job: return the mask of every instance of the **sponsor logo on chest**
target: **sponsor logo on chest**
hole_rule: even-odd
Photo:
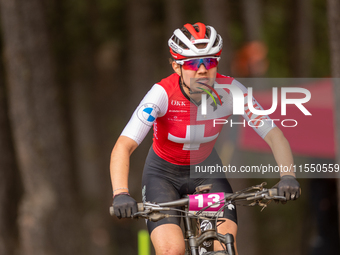
[[[185,101],[173,100],[172,99],[170,104],[173,106],[180,106],[185,107],[187,102]]]

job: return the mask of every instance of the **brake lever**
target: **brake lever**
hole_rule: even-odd
[[[252,186],[252,188],[256,190],[256,189],[261,191],[265,188],[263,187],[267,185],[267,183],[266,182],[262,182],[262,183],[258,185]]]
[[[147,216],[148,212],[138,212],[134,214],[130,217],[133,218],[147,218]]]
[[[257,205],[262,207],[261,212],[274,200],[275,201],[283,202],[287,201],[285,197],[281,196],[271,196],[264,194],[259,194],[259,195],[252,197],[247,198],[247,200],[253,200],[255,201],[247,205],[250,206],[255,206]],[[267,200],[267,202],[262,201],[264,200]]]
[[[132,215],[131,218],[144,218],[149,220],[155,222],[168,217],[168,215],[158,212],[148,211],[150,212],[138,212]]]
[[[283,201],[287,201],[286,197],[282,196],[271,196],[265,195],[264,198],[268,200],[274,200]]]

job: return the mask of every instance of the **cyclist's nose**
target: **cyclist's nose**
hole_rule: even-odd
[[[204,64],[202,63],[201,63],[197,71],[197,72],[202,73],[203,72],[207,72],[207,70]]]

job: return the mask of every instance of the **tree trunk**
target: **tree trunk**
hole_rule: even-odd
[[[235,56],[233,69],[235,69],[236,73],[242,77],[263,77],[268,69],[267,54],[267,47],[263,40],[263,24],[262,26],[263,9],[262,2],[258,0],[241,0],[242,14],[242,18],[244,25],[244,33],[245,43]],[[257,89],[266,89],[269,87],[262,82],[254,79],[253,81],[254,85]]]
[[[24,193],[19,213],[19,232],[21,240],[22,254],[29,255],[74,254],[86,254],[87,248],[85,241],[86,232],[81,227],[79,214],[77,216],[78,205],[73,173],[70,145],[61,105],[59,101],[60,96],[56,82],[54,62],[51,54],[45,10],[41,0],[1,0],[1,7],[2,29],[4,37],[5,65],[7,76],[10,115],[19,167],[22,177]]]
[[[5,89],[2,80],[0,83],[0,205],[0,254],[5,255],[9,255],[16,254],[16,250],[18,246],[18,228],[16,223],[17,219],[18,204],[21,192],[21,185],[18,171],[15,160],[14,148],[13,148],[9,122],[7,113],[7,109],[5,97]]]
[[[312,22],[311,18],[312,12],[312,2],[309,0],[299,0],[293,2],[293,12],[294,18],[292,16],[293,24],[291,24],[293,35],[293,44],[291,58],[291,64],[293,73],[293,77],[310,77],[310,72],[311,60],[313,45]]]
[[[164,65],[164,72],[158,72],[162,74],[161,78],[166,77],[172,73],[173,71],[169,61],[168,61],[171,57],[167,43],[167,41],[172,35],[176,28],[180,28],[179,29],[183,27],[185,23],[183,1],[179,0],[165,0],[165,27],[164,31],[163,36],[159,41],[164,45],[160,48],[162,49],[161,54],[158,61],[159,65],[163,67]]]
[[[245,32],[245,40],[248,41],[261,40],[263,35],[262,34],[262,26],[260,2],[259,0],[242,0],[242,10]]]
[[[139,102],[154,83],[153,79],[154,69],[157,68],[154,64],[155,62],[153,58],[156,58],[157,54],[154,50],[155,35],[152,28],[152,9],[150,0],[129,0],[127,8],[127,70],[128,68],[127,76],[127,80],[129,83],[130,91],[129,91],[131,103],[129,104],[130,110],[135,109]]]
[[[182,28],[184,24],[184,22],[183,24],[184,18],[183,7],[180,0],[166,0],[165,3],[165,7],[166,15],[165,19],[166,19],[165,29],[166,33],[165,31],[166,38],[170,38],[174,30],[178,28]],[[170,54],[169,52],[168,50],[168,54]]]
[[[337,150],[336,159],[336,163],[340,164],[340,15],[339,17],[340,9],[340,2],[337,0],[328,0],[328,18],[330,41],[330,48],[331,60],[333,83],[335,107],[334,109],[335,115],[335,128],[336,132],[335,134]],[[337,179],[338,185],[337,184],[338,195],[338,218],[340,223],[340,178]],[[340,231],[340,224],[339,226],[339,233]]]

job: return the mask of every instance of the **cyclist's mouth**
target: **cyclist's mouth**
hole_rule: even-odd
[[[200,78],[196,80],[196,83],[204,85],[209,84],[210,79],[208,78]]]

